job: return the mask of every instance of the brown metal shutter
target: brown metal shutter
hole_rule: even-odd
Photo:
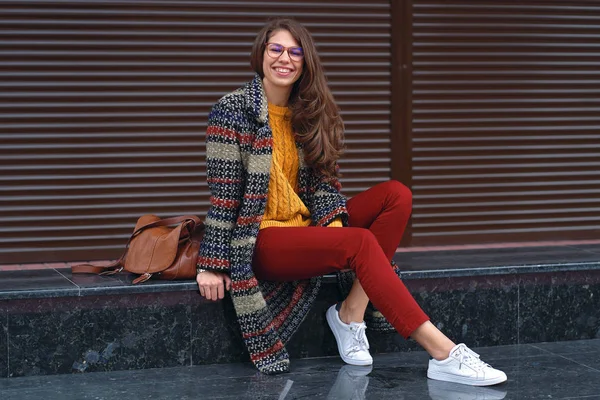
[[[137,217],[148,212],[167,217],[185,213],[206,214],[210,194],[205,183],[204,138],[209,107],[223,95],[253,78],[248,62],[252,40],[269,16],[290,15],[305,23],[314,34],[346,122],[348,152],[342,164],[346,193],[351,195],[389,177],[390,51],[390,6],[388,1],[300,2],[259,1],[5,1],[0,4],[1,25],[0,36],[0,263],[110,259],[119,255]]]
[[[598,238],[600,224],[600,1],[447,0],[433,1],[415,0],[413,4],[412,37],[412,151],[414,204],[412,245],[420,245]]]

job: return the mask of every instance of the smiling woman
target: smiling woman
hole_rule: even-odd
[[[373,363],[366,334],[365,313],[370,301],[378,310],[372,320],[374,327],[395,330],[406,338],[412,337],[432,355],[428,371],[428,378],[481,386],[505,382],[506,375],[484,363],[464,344],[456,345],[432,324],[408,291],[391,262],[410,215],[412,198],[410,190],[397,181],[383,182],[347,201],[340,191],[337,163],[342,151],[344,127],[338,108],[330,91],[311,34],[294,20],[280,19],[269,23],[258,34],[253,46],[251,63],[256,75],[253,81],[225,96],[212,109],[207,130],[207,173],[211,194],[211,207],[206,218],[206,232],[199,252],[197,278],[200,294],[210,300],[223,299],[225,290],[230,290],[239,324],[252,361],[260,371],[271,374],[289,371],[289,357],[284,346],[314,303],[322,275],[337,272],[341,282],[350,282],[344,301],[327,309],[326,320],[336,339],[341,358],[348,364],[369,366]]]
[[[265,26],[255,39],[252,51],[251,66],[262,79],[264,90],[268,101],[273,105],[290,107],[292,127],[296,138],[302,145],[306,162],[320,173],[330,177],[339,177],[336,169],[337,161],[342,154],[343,140],[343,123],[336,103],[328,85],[318,52],[311,35],[304,27],[292,20],[280,19]]]

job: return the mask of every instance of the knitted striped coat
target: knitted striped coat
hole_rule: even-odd
[[[274,282],[258,281],[253,272],[251,264],[260,222],[265,211],[270,173],[273,139],[272,132],[268,122],[268,112],[267,101],[260,76],[256,76],[253,80],[241,88],[223,97],[213,108],[210,114],[206,137],[207,178],[211,193],[211,205],[205,221],[206,229],[199,253],[198,267],[209,270],[222,271],[230,274],[232,281],[231,295],[243,338],[253,363],[262,373],[273,374],[289,371],[289,357],[284,345],[296,330],[313,304],[321,283],[320,277],[294,282]],[[340,194],[340,184],[336,179],[320,179],[305,165],[301,146],[297,145],[299,153],[298,194],[310,211],[313,222],[316,226],[326,226],[338,216],[347,227],[348,217],[345,197]],[[344,292],[348,292],[353,279],[353,275],[345,274],[340,280]],[[390,325],[381,322],[375,324],[389,331]]]

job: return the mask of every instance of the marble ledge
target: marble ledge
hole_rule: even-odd
[[[34,289],[22,290],[0,290],[0,301],[5,300],[31,299],[50,298],[75,297],[80,296],[80,289],[76,288],[68,289],[61,288],[53,289],[44,289],[38,290]]]
[[[503,266],[484,267],[474,268],[432,269],[428,270],[406,271],[402,272],[402,280],[417,279],[440,278],[447,278],[473,276],[482,276],[505,275],[523,274],[578,271],[595,270],[600,270],[600,261],[596,262],[566,263],[527,265]]]
[[[166,283],[162,282],[151,283],[143,285],[131,285],[85,288],[79,288],[65,289],[61,288],[55,289],[46,289],[38,290],[34,289],[24,290],[8,290],[0,291],[0,300],[23,299],[53,298],[66,297],[76,297],[106,295],[154,293],[190,291],[198,290],[198,285],[194,282],[179,282],[170,282]]]
[[[196,291],[198,285],[193,281],[151,281],[136,285],[131,284],[133,277],[127,274],[116,277],[87,276],[83,278],[70,276],[70,271],[54,270],[56,274],[56,288],[47,287],[48,281],[43,289],[30,286],[25,288],[6,288],[11,284],[8,280],[3,282],[5,287],[0,287],[0,300],[95,296],[104,295],[133,294],[169,292]],[[404,280],[467,277],[495,276],[522,274],[541,274],[553,272],[565,272],[595,270],[600,270],[600,261],[593,262],[505,266],[470,268],[456,268],[406,271],[401,274]],[[337,280],[334,275],[326,275],[323,283],[333,283]]]

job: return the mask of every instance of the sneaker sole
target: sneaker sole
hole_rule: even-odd
[[[489,386],[499,384],[504,382],[508,379],[502,376],[497,378],[479,381],[455,375],[438,372],[430,372],[428,369],[427,376],[430,379],[441,381],[450,382],[473,386]]]
[[[333,320],[334,316],[331,311],[331,308],[326,311],[326,319],[331,330],[334,335],[338,349],[338,352],[343,361],[348,364],[358,366],[368,366],[373,364],[373,361],[359,361],[347,358],[343,355],[342,350],[340,346],[340,340],[337,331],[333,328],[334,324]]]

